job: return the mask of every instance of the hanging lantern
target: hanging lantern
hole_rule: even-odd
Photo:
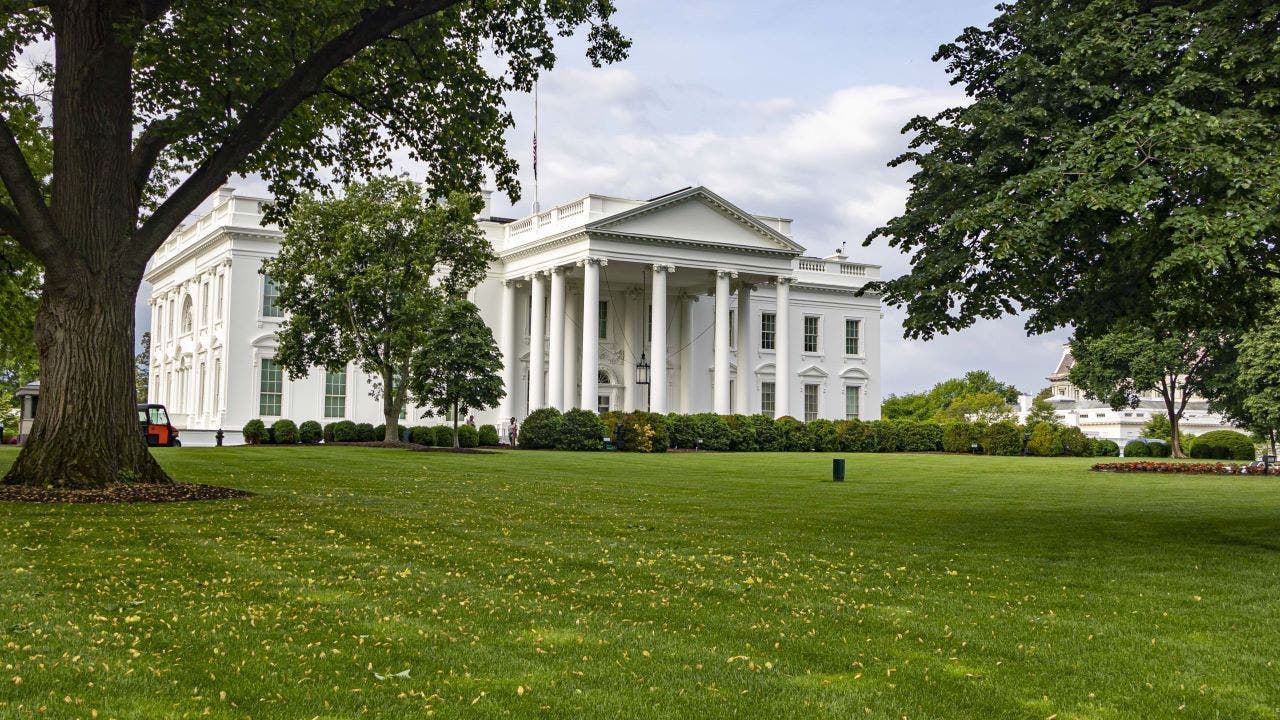
[[[643,351],[641,357],[635,364],[636,372],[636,385],[650,385],[650,364],[647,360]]]

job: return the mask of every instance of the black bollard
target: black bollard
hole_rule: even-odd
[[[834,458],[832,468],[832,478],[834,482],[843,482],[845,478],[845,459],[841,458]]]
[[[224,432],[220,427],[215,434],[216,446],[222,448],[224,439]]]

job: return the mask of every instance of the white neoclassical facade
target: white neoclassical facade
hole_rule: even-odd
[[[840,253],[824,258],[808,257],[792,237],[790,219],[749,214],[707,189],[698,186],[645,201],[590,195],[518,220],[495,218],[486,210],[479,221],[499,257],[472,295],[502,350],[507,394],[498,408],[475,413],[477,421],[500,427],[541,407],[787,415],[803,419],[879,418],[880,406],[880,299],[855,292],[880,274],[878,266],[852,262]],[[263,260],[278,253],[281,231],[262,222],[261,207],[268,199],[242,196],[224,187],[209,212],[176,231],[153,257],[145,278],[152,286],[152,355],[149,400],[165,403],[188,443],[207,442],[219,427],[236,443],[242,425],[252,418],[382,423],[380,404],[370,394],[373,382],[352,366],[337,374],[318,368],[305,378],[291,378],[273,361],[281,318],[272,282],[258,271]],[[651,384],[637,385],[636,365],[650,363]],[[431,423],[421,408],[408,409],[407,424]]]

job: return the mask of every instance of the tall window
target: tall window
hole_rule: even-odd
[[[761,341],[760,345],[761,349],[770,350],[775,349],[776,315],[773,313],[761,313]]]
[[[326,372],[325,383],[324,418],[345,418],[346,392],[346,368],[338,372]]]
[[[269,275],[263,275],[263,281],[262,304],[262,313],[263,317],[281,317],[284,315],[277,305],[278,295],[278,290],[276,285]]]
[[[736,310],[731,308],[728,313],[729,333],[729,348],[736,348]]]
[[[761,413],[772,417],[776,411],[776,395],[775,382],[766,382],[761,383]]]
[[[820,318],[816,316],[805,316],[803,326],[803,352],[810,353],[815,353],[819,352],[819,324]]]
[[[191,298],[189,296],[184,299],[182,310],[181,329],[182,334],[187,334],[191,332],[193,328],[193,311]]]
[[[815,384],[806,384],[804,387],[804,419],[806,423],[818,419],[819,397],[819,385]]]
[[[261,362],[260,385],[260,409],[259,414],[263,416],[274,417],[281,415],[283,380],[281,367],[271,358],[263,358]]]
[[[860,348],[860,321],[856,319],[845,319],[845,355],[858,355]]]
[[[202,362],[199,367],[198,381],[199,385],[197,392],[198,394],[197,413],[201,415],[205,414],[205,400],[207,375],[206,371],[207,367],[205,363]]]
[[[861,387],[851,385],[845,387],[845,414],[847,420],[852,420],[859,419],[860,413],[860,395]]]
[[[202,283],[201,296],[201,326],[206,328],[209,323],[210,301],[210,287],[208,282]]]
[[[217,307],[216,311],[215,322],[221,319],[223,311],[223,305],[225,301],[225,275],[219,273],[217,283]]]
[[[213,404],[212,408],[215,413],[220,412],[220,391],[221,369],[221,359],[214,359],[214,369],[212,401]]]
[[[597,413],[601,414],[610,412],[611,406],[611,395],[607,394],[599,394],[597,397]]]
[[[599,316],[598,320],[599,326],[598,335],[599,339],[607,339],[608,319],[608,301],[599,301]]]
[[[156,311],[155,320],[153,324],[155,329],[153,333],[152,342],[154,346],[162,344],[164,337],[164,313],[163,304],[157,304]]]

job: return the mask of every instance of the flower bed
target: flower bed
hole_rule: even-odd
[[[1264,473],[1263,467],[1252,467],[1247,464],[1158,462],[1140,461],[1136,462],[1121,462],[1099,463],[1092,466],[1093,471],[1129,473],[1133,472],[1144,473],[1211,474],[1218,475],[1260,475]],[[1272,466],[1269,475],[1280,475],[1280,466]]]

